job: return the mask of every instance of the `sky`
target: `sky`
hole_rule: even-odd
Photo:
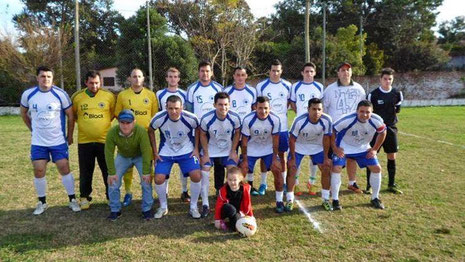
[[[21,0],[0,0],[0,32],[10,32],[14,31],[13,23],[11,21],[14,15],[21,12],[23,6]],[[437,24],[443,21],[454,19],[456,16],[465,15],[465,0],[444,0],[442,6],[438,8],[439,14],[437,17]],[[274,5],[280,1],[278,0],[245,0],[249,5],[254,16],[258,17],[271,15],[274,11]],[[114,0],[114,9],[120,12],[123,16],[127,18],[133,15],[140,6],[145,4],[146,0]]]

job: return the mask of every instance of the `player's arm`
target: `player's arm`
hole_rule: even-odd
[[[236,128],[234,132],[235,132],[233,138],[231,149],[231,151],[229,155],[229,158],[237,162],[238,162],[237,148],[238,148],[240,140],[241,135],[240,130],[240,128]]]
[[[30,131],[32,131],[31,123],[31,119],[28,114],[28,108],[24,107],[21,104],[20,109],[21,116],[23,120],[23,121]]]
[[[111,132],[113,131],[111,129],[110,131],[107,135],[105,145],[104,152],[105,150],[105,161],[108,168],[108,184],[111,185],[116,182],[117,182],[118,178],[116,174],[116,168],[114,162],[114,153],[116,145],[114,139],[115,132]]]
[[[331,167],[331,159],[328,158],[328,154],[331,146],[332,136],[328,135],[324,135],[323,138],[323,146],[324,160],[323,165],[324,165],[329,168]]]
[[[200,137],[200,128],[198,125],[195,129],[195,140],[194,149],[192,153],[192,156],[194,156],[198,159],[200,159],[199,157],[199,153]]]
[[[366,158],[374,158],[377,154],[378,151],[382,145],[386,137],[387,133],[387,132],[385,129],[382,133],[378,133],[375,143],[372,148],[369,149],[367,154]]]
[[[240,165],[240,167],[242,171],[243,174],[247,174],[248,170],[248,163],[247,150],[247,146],[249,138],[248,136],[243,135],[241,141],[241,147],[242,161]]]
[[[110,116],[111,120],[109,121],[113,121],[114,117],[115,119],[116,101],[115,97],[112,92],[111,94],[110,103]]]
[[[148,131],[147,130],[148,134],[150,143],[152,149],[153,159],[155,161],[160,160],[158,161],[162,161],[158,153],[156,140],[155,131],[152,127],[153,126],[149,126]]]
[[[152,158],[151,153],[151,149],[150,147],[151,143],[149,140],[148,134],[143,131],[142,130],[141,135],[139,147],[142,154],[142,158],[143,162],[142,169],[143,173],[142,175],[142,179],[145,183],[150,184],[151,182],[151,172],[152,174],[151,165],[152,167],[151,162]]]
[[[272,135],[273,150],[272,163],[272,169],[273,167],[277,170],[281,170],[281,164],[279,160],[278,161],[279,145],[279,133]]]
[[[296,111],[296,103],[291,101],[289,103],[291,108],[295,113]]]
[[[331,136],[331,146],[333,150],[334,154],[335,154],[340,158],[344,157],[344,152],[343,148],[337,147],[336,142],[336,130],[333,129],[333,132]]]
[[[290,170],[295,170],[296,172],[297,166],[296,168],[296,163],[295,148],[296,138],[291,134],[289,138],[289,154],[290,158],[288,162],[288,167],[289,171],[288,171],[290,174]]]
[[[74,129],[75,125],[74,114],[72,107],[70,107],[65,110],[65,113],[68,119],[67,122],[67,135],[68,145],[72,145],[73,143],[73,137]]]
[[[203,155],[201,159],[201,164],[203,165],[208,162],[210,161],[209,153],[208,148],[208,141],[207,134],[204,130],[200,130],[199,132],[200,134],[200,141],[203,151]]]
[[[114,113],[114,117],[117,117],[119,113],[123,110],[123,101],[121,93],[117,95],[116,103]]]

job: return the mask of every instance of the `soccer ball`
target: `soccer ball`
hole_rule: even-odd
[[[250,237],[250,236],[254,235],[257,229],[257,226],[255,218],[250,216],[244,216],[237,220],[236,225],[235,225],[238,232],[242,235],[246,237]]]

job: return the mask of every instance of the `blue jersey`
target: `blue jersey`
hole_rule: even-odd
[[[242,121],[248,113],[249,114],[252,110],[252,106],[256,104],[257,93],[255,88],[247,85],[243,88],[239,89],[233,85],[224,89],[224,93],[225,91],[230,96],[231,106],[231,110],[236,112],[240,117]]]
[[[212,110],[203,116],[200,122],[201,129],[207,133],[208,143],[208,151],[210,157],[224,157],[228,156],[231,151],[232,147],[232,142],[236,129],[240,128],[241,124],[239,115],[234,112],[229,111],[224,120],[219,119],[216,113],[216,110]]]
[[[214,97],[216,93],[220,92],[223,88],[218,82],[211,81],[209,85],[203,86],[199,80],[189,86],[187,92],[187,103],[192,104],[192,112],[200,118],[205,114],[210,111],[214,109]]]
[[[290,93],[291,83],[283,79],[276,83],[272,82],[270,79],[266,79],[258,84],[256,88],[258,96],[267,96],[270,100],[271,110],[280,118],[281,126],[280,132],[284,132],[288,130],[287,114],[288,106],[288,102],[290,98]]]
[[[291,127],[289,134],[296,138],[295,148],[295,152],[296,152],[302,155],[313,155],[323,151],[323,136],[332,136],[332,120],[330,116],[326,114],[322,114],[319,120],[315,123],[311,122],[308,112],[299,116],[295,119]]]
[[[268,155],[273,153],[273,144],[272,135],[278,135],[280,131],[280,120],[278,116],[272,112],[264,119],[259,119],[255,110],[245,117],[242,126],[242,134],[248,138],[247,156],[260,157]]]
[[[159,111],[166,110],[166,102],[168,98],[169,97],[173,95],[180,97],[182,101],[183,107],[184,109],[185,107],[186,99],[187,95],[186,91],[183,90],[178,88],[175,92],[169,91],[168,88],[166,88],[156,92],[156,96],[158,100],[159,110]]]

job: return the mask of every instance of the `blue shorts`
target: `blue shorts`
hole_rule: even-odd
[[[50,154],[51,156],[52,162],[56,163],[55,162],[62,159],[67,159],[69,158],[68,147],[67,143],[65,143],[60,145],[48,147],[35,145],[31,145],[31,156],[30,154],[31,161],[40,160],[45,160],[50,161]]]
[[[366,156],[368,152],[369,151],[365,152],[354,154],[348,154],[344,156],[346,157],[340,158],[336,156],[338,155],[333,154],[332,161],[333,159],[333,166],[345,166],[346,164],[346,160],[347,158],[355,160],[361,169],[362,168],[369,166],[380,165],[376,156],[373,158],[367,159]]]
[[[309,155],[312,161],[313,165],[322,164],[324,163],[324,151],[322,151],[318,153],[313,155]],[[302,160],[306,155],[303,155],[296,152],[295,154],[296,156],[296,165],[298,169]],[[290,153],[288,156],[288,162],[290,158]]]
[[[195,156],[193,157],[189,156],[193,153],[189,153],[184,155],[172,157],[168,156],[159,156],[164,161],[157,160],[155,167],[155,174],[163,174],[169,177],[173,164],[176,163],[178,164],[184,177],[188,177],[190,172],[194,170],[200,170],[200,166],[199,161]]]
[[[228,157],[211,157],[209,162],[205,163],[204,166],[209,167],[213,166],[214,160],[219,159],[219,162],[224,166],[238,166],[238,163]]]
[[[262,159],[264,161],[266,168],[267,171],[269,171],[271,167],[273,154],[269,154],[261,157],[255,157],[249,156],[247,157],[248,161],[248,165],[249,173],[253,173],[254,168],[255,164],[258,159]]]
[[[286,130],[285,132],[280,132],[279,135],[279,149],[278,147],[279,152],[287,152],[289,148],[289,134]]]

